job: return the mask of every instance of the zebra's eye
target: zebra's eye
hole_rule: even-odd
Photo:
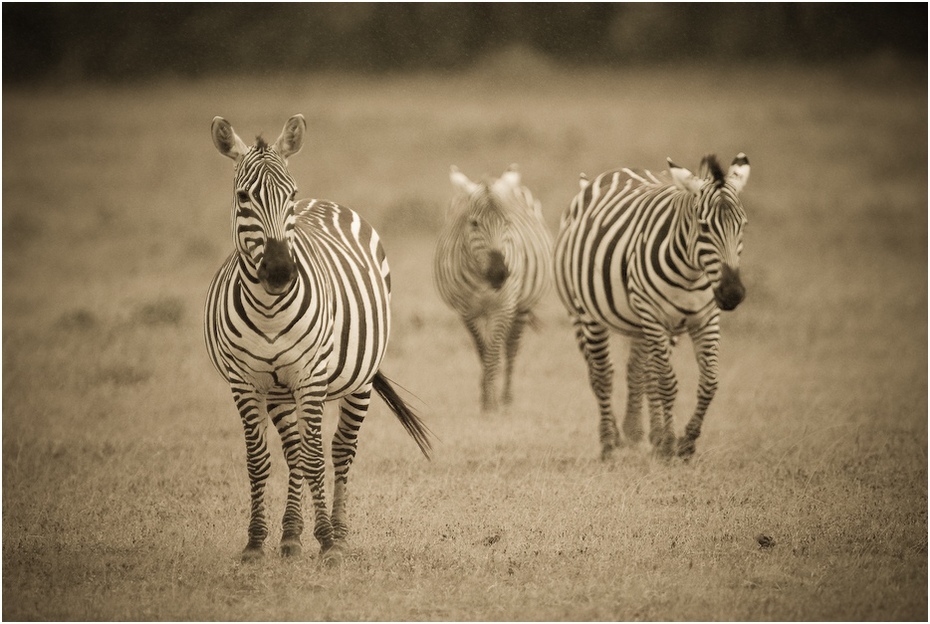
[[[476,229],[478,228],[479,224],[478,220],[474,218],[470,218],[472,219],[469,219],[469,224],[471,228]]]
[[[709,233],[710,228],[708,222],[705,220],[699,220],[699,226],[700,230],[703,234]]]
[[[294,189],[291,194],[289,200],[293,202],[296,198],[298,191],[297,189]]]
[[[248,192],[244,190],[238,190],[236,193],[238,201],[241,203],[249,203],[250,199]]]

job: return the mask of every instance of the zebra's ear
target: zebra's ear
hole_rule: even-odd
[[[747,183],[750,171],[750,166],[747,156],[741,152],[734,159],[728,171],[726,178],[727,182],[733,187],[736,193],[740,193]]]
[[[211,132],[214,145],[221,154],[230,158],[238,163],[248,150],[247,146],[235,132],[233,128],[229,122],[220,116],[216,116],[213,120],[211,128]]]
[[[454,165],[450,169],[450,181],[452,182],[453,186],[461,190],[466,193],[470,194],[477,188],[477,184],[473,182]]]
[[[703,181],[688,170],[674,164],[669,157],[667,160],[672,179],[676,187],[693,195],[698,195],[703,184]]]
[[[500,179],[509,185],[515,188],[520,186],[521,182],[521,176],[518,170],[518,167],[516,163],[510,165],[506,171],[502,175]]]
[[[281,134],[274,144],[274,149],[285,159],[297,153],[301,150],[306,128],[306,122],[302,114],[298,114],[291,117],[285,124]]]

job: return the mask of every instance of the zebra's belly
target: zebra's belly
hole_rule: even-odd
[[[653,317],[672,335],[683,333],[692,325],[701,323],[715,304],[710,286],[689,289],[666,285],[659,287],[624,283],[618,279],[609,280],[600,274],[597,279],[587,282],[587,289],[581,284],[574,284],[570,308],[576,309],[578,316],[585,320],[598,322],[620,333],[631,336],[640,334],[646,321],[637,307],[647,307],[650,321]],[[632,291],[637,292],[640,306],[634,305]]]
[[[713,296],[710,289],[699,291],[685,291],[680,289],[673,292],[652,293],[648,300],[650,319],[654,318],[673,336],[683,333],[692,325],[701,324],[710,307],[714,306]],[[610,311],[617,311],[604,317],[601,321],[617,331],[629,335],[635,335],[642,332],[644,320],[641,314],[634,309],[628,294],[624,293],[624,299],[615,302]]]
[[[327,388],[327,400],[332,400],[351,394],[371,381],[380,366],[386,350],[387,340],[387,331],[374,334],[369,331],[361,331],[360,327],[349,327],[334,333],[334,347],[327,364],[328,381]]]

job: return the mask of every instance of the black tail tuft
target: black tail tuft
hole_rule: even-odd
[[[397,393],[391,382],[379,371],[373,378],[373,388],[395,414],[403,426],[415,441],[426,458],[430,459],[431,448],[430,438],[433,434]]]

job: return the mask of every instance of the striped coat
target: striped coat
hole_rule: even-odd
[[[229,384],[244,427],[251,492],[251,509],[245,560],[261,556],[268,530],[264,494],[271,463],[265,434],[269,418],[280,435],[289,474],[281,547],[282,555],[300,554],[303,523],[301,507],[304,483],[309,483],[314,511],[314,533],[327,560],[340,560],[348,530],[346,511],[347,474],[356,452],[358,433],[368,408],[372,388],[382,397],[428,456],[428,430],[405,404],[379,370],[387,345],[390,323],[390,270],[377,232],[354,211],[329,201],[296,200],[297,188],[287,168],[287,158],[300,150],[307,125],[299,114],[288,121],[277,141],[271,146],[260,139],[249,148],[222,117],[213,119],[213,141],[219,152],[235,161],[233,220],[235,249],[216,274],[208,290],[205,313],[205,341],[212,363]],[[331,451],[335,474],[332,513],[328,511],[324,487],[325,458],[321,434],[323,402],[339,399],[340,412]]]
[[[540,204],[521,182],[519,173],[512,167],[497,180],[475,184],[453,166],[450,176],[455,192],[434,256],[434,276],[437,289],[444,302],[457,312],[474,340],[482,366],[481,401],[483,410],[493,410],[502,402],[506,405],[512,401],[512,370],[524,327],[534,319],[533,310],[552,285],[551,238],[543,220]],[[499,400],[496,387],[497,376],[502,360],[504,365],[503,387]]]
[[[590,382],[599,406],[602,456],[607,457],[622,441],[612,413],[612,365],[609,354],[609,335],[612,330],[632,337],[627,373],[628,399],[624,431],[630,442],[641,438],[640,410],[644,395],[648,400],[651,426],[650,439],[662,455],[690,456],[717,384],[720,310],[733,310],[746,294],[739,275],[739,260],[746,217],[739,195],[749,176],[749,160],[741,153],[725,175],[714,157],[705,157],[699,177],[669,162],[671,179],[622,169],[605,172],[589,182],[583,177],[580,190],[562,219],[555,255],[557,289],[575,325],[576,339],[588,366]],[[670,350],[680,334],[688,332],[694,344],[700,374],[697,408],[678,442],[671,430],[672,407],[678,386],[670,364]]]

